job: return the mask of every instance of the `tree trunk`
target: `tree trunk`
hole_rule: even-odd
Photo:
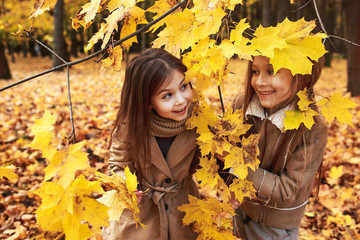
[[[64,0],[58,0],[55,6],[54,11],[54,52],[58,54],[58,55],[66,61],[69,61],[69,55],[66,49],[66,45],[65,40],[63,34],[63,29],[64,9]],[[55,67],[64,63],[63,62],[55,56],[53,54],[52,59],[52,66]]]
[[[262,13],[262,25],[263,27],[267,27],[271,26],[272,22],[271,21],[271,0],[263,0]]]
[[[10,79],[11,77],[11,75],[7,60],[5,54],[5,48],[3,44],[1,42],[0,44],[0,79]]]
[[[278,4],[277,19],[277,23],[279,23],[283,21],[287,16],[288,18],[290,7],[291,7],[290,2],[290,0],[278,0]]]
[[[347,49],[348,61],[348,65],[347,69],[348,77],[347,87],[348,91],[350,91],[352,96],[360,96],[360,70],[359,66],[360,60],[360,47],[355,46],[351,44],[348,44]],[[346,38],[351,41],[359,44],[360,42],[360,1],[344,0],[343,2],[345,11],[346,19]]]

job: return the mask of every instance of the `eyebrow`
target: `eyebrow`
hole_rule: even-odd
[[[163,89],[159,91],[156,95],[158,95],[164,92],[170,91],[170,89]],[[184,77],[180,83],[178,84],[181,85],[184,83],[185,79]]]

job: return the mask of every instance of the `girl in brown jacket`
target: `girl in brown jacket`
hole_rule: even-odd
[[[299,226],[304,214],[306,204],[311,191],[316,174],[321,165],[327,138],[327,126],[320,116],[315,117],[315,123],[309,131],[302,123],[299,129],[284,131],[284,110],[297,110],[297,92],[307,87],[307,95],[309,99],[314,99],[313,88],[320,76],[324,58],[320,58],[318,63],[314,62],[311,75],[298,75],[292,76],[290,70],[283,68],[274,73],[273,67],[269,62],[269,58],[262,56],[256,56],[249,63],[244,96],[235,98],[234,109],[243,108],[246,122],[252,124],[251,134],[260,134],[259,148],[260,152],[259,158],[261,162],[256,172],[249,170],[248,180],[252,181],[257,193],[256,199],[246,199],[237,210],[237,215],[235,222],[237,233],[242,239],[298,239]]]
[[[139,203],[141,221],[147,228],[136,227],[131,211],[126,208],[117,221],[111,222],[109,227],[105,228],[103,232],[103,238],[107,240],[113,239],[126,240],[154,240],[159,239],[163,240],[172,239],[181,240],[196,239],[196,235],[189,226],[183,226],[182,219],[185,213],[178,211],[177,207],[188,202],[188,194],[198,197],[198,191],[192,176],[198,157],[198,148],[196,144],[196,132],[185,129],[185,122],[191,114],[193,106],[192,100],[193,94],[191,86],[184,79],[187,68],[180,60],[162,49],[149,49],[131,60],[126,68],[124,84],[121,95],[121,105],[117,117],[112,135],[109,163],[109,172],[124,175],[123,170],[126,165],[137,175],[139,183],[139,190],[138,195],[147,190]]]

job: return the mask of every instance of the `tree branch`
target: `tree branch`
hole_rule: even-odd
[[[8,89],[28,81],[41,76],[57,70],[84,62],[89,60],[107,51],[107,48],[104,48],[84,58],[71,62],[66,62],[53,68],[47,70],[43,72],[37,74],[18,81],[2,88],[0,89],[0,93],[1,92]],[[166,17],[180,7],[183,3],[187,2],[187,0],[183,0],[180,2],[168,11],[159,17],[138,30],[131,34],[119,40],[114,43],[114,46],[120,45],[123,42],[137,35],[138,34],[147,30],[152,26],[160,21]],[[53,53],[52,49],[47,49],[49,50]]]

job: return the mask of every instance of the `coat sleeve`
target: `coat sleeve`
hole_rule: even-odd
[[[133,173],[134,168],[134,164],[132,158],[131,160],[130,151],[130,144],[124,140],[120,140],[120,139],[114,137],[111,144],[110,149],[110,157],[108,160],[109,165],[108,170],[109,175],[113,172],[122,176],[125,177],[124,173],[124,169],[127,165]]]
[[[249,169],[248,180],[254,183],[253,185],[257,192],[258,200],[268,203],[271,200],[278,204],[289,204],[295,201],[300,189],[304,189],[311,188],[318,169],[321,163],[326,145],[327,137],[327,126],[323,123],[314,126],[312,130],[307,132],[294,151],[288,155],[284,168],[280,175],[271,172],[261,168],[257,169],[255,172]]]

